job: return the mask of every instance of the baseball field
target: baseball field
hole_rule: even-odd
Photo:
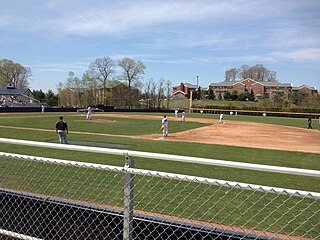
[[[320,170],[320,127],[318,121],[313,120],[313,129],[307,129],[307,119],[302,119],[224,115],[224,123],[218,123],[218,114],[187,114],[186,122],[182,122],[172,114],[167,114],[169,122],[169,136],[163,139],[160,127],[163,114],[159,113],[93,113],[93,120],[86,120],[86,113],[64,113],[63,116],[69,127],[68,139],[70,144],[94,146],[207,158],[286,167]],[[222,187],[201,185],[194,183],[185,185],[169,180],[161,179],[161,184],[156,178],[136,177],[136,211],[141,210],[151,213],[161,213],[161,217],[171,215],[186,219],[199,220],[212,223],[220,223],[219,227],[241,226],[247,229],[265,230],[297,236],[305,236],[313,238],[319,236],[318,228],[319,218],[316,213],[320,211],[316,200],[291,197],[255,192],[249,195],[241,190],[222,191]],[[1,188],[18,189],[29,192],[106,205],[122,207],[122,186],[123,176],[119,173],[102,174],[100,170],[88,169],[76,169],[70,166],[62,166],[23,161],[13,158],[0,157]],[[320,192],[320,178],[204,165],[134,157],[135,168],[247,183],[290,189]],[[0,114],[0,138],[6,138],[58,143],[55,125],[61,113]],[[83,162],[97,163],[124,167],[124,157],[120,156],[91,153],[6,144],[1,143],[0,151],[34,156]],[[109,186],[101,185],[101,181]]]
[[[96,146],[102,146],[118,148],[127,148],[131,150],[199,157],[278,166],[320,170],[320,129],[318,120],[313,120],[313,129],[307,129],[307,120],[303,119],[225,115],[223,124],[218,123],[218,115],[208,114],[187,114],[187,122],[182,122],[172,114],[167,114],[169,121],[169,137],[164,139],[160,130],[162,114],[138,113],[94,113],[93,120],[85,120],[85,113],[65,113],[63,118],[67,121],[69,128],[68,140],[73,144]],[[199,165],[137,158],[135,162],[135,167],[145,169],[170,172],[219,179],[279,187],[320,192],[319,179],[312,177],[294,176],[290,175]],[[0,137],[48,142],[57,142],[57,137],[55,131],[55,123],[58,119],[60,113],[25,113],[23,114],[1,114],[0,121]],[[123,166],[124,162],[123,157],[88,153],[73,152],[60,150],[50,150],[39,148],[1,144],[0,151],[61,159],[99,163],[119,166]]]

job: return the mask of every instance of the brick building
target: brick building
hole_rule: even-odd
[[[191,91],[198,91],[199,89],[197,85],[193,85],[188,83],[181,83],[180,85],[173,87],[173,99],[176,100],[185,99],[189,99]]]
[[[305,95],[316,96],[318,96],[318,92],[316,88],[307,86],[305,85],[303,85],[299,87],[294,87],[292,88],[292,92],[297,92],[301,93]]]
[[[248,78],[241,81],[226,81],[218,83],[213,83],[209,84],[209,89],[210,87],[217,96],[220,93],[237,91],[239,94],[248,92],[249,94],[251,90],[257,99],[272,99],[275,94],[281,93],[288,98],[289,95],[292,91],[292,85],[289,83],[282,83],[274,81],[262,82],[256,81],[252,79]]]

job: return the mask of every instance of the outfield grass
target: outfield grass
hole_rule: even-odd
[[[96,115],[95,118],[99,118],[99,120],[105,120],[105,122],[99,122],[85,121],[85,117],[73,114],[65,116],[65,121],[67,121],[70,131],[77,131],[86,132],[101,133],[121,135],[138,135],[145,134],[160,133],[161,121],[157,120],[153,120],[137,119],[134,118],[130,119],[110,117],[106,117],[101,115]],[[0,118],[0,125],[5,126],[13,126],[30,128],[51,129],[55,129],[55,123],[58,119],[56,115],[46,115],[46,116],[37,114],[33,117],[23,118],[15,118],[12,116],[4,117]],[[175,121],[170,121],[170,132],[174,133],[204,126],[208,125],[207,124],[192,122],[187,122],[183,123]]]

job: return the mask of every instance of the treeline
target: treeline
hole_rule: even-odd
[[[125,58],[115,61],[110,57],[98,58],[88,66],[88,70],[86,70],[81,78],[77,76],[70,70],[68,77],[65,82],[59,82],[57,87],[59,98],[59,105],[64,106],[85,107],[90,105],[95,106],[103,105],[104,106],[111,105],[117,108],[168,108],[172,85],[170,81],[162,78],[155,82],[152,78],[144,82],[143,76],[146,68],[142,61],[129,58]]]
[[[208,93],[206,96],[206,99],[211,100],[215,100],[215,99],[219,100],[223,100],[240,101],[253,101],[255,100],[255,96],[253,92],[254,91],[243,93],[238,93],[237,91],[229,92],[227,91],[222,94],[220,93],[216,96],[213,91],[212,88],[209,88]]]
[[[238,68],[230,68],[225,71],[225,81],[233,81],[240,80],[248,78],[254,79],[256,81],[277,81],[276,74],[276,72],[268,69],[266,68],[261,64],[257,64],[253,66],[243,65]]]

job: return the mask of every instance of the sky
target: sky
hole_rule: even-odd
[[[1,0],[0,5],[0,59],[9,59],[31,69],[32,73],[31,90],[56,91],[58,82],[66,82],[69,71],[73,71],[80,78],[95,59],[108,56],[116,61],[125,57],[142,61],[146,66],[142,82],[152,78],[155,82],[162,78],[171,81],[174,86],[182,82],[196,84],[198,79],[200,87],[207,87],[210,83],[223,81],[226,68],[238,68],[245,64],[251,66],[262,64],[268,69],[276,72],[278,81],[296,86],[307,85],[320,89],[320,0],[314,0],[134,0],[120,0],[116,1],[106,0]]]

